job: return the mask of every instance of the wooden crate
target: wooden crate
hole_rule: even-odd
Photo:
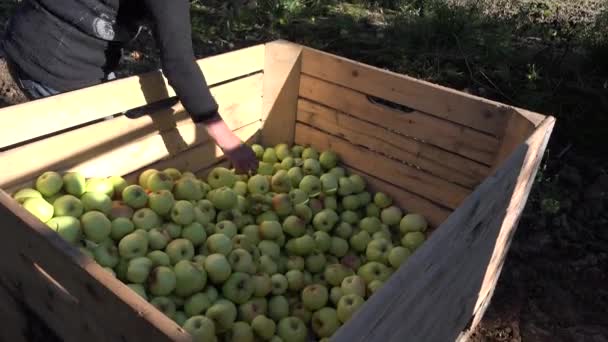
[[[364,176],[372,190],[388,192],[404,210],[424,214],[432,225],[430,238],[334,337],[334,341],[448,341],[462,339],[478,323],[490,301],[511,240],[556,119],[498,103],[288,42],[277,41],[199,60],[228,125],[244,140],[271,145],[281,142],[311,145],[319,149],[331,148],[340,154],[344,168]],[[203,176],[210,168],[227,163],[203,129],[194,125],[179,104],[132,119],[118,113],[176,95],[160,72],[151,72],[1,110],[0,161],[0,221],[4,238],[0,240],[0,294],[3,298],[1,338],[8,341],[38,340],[35,334],[43,334],[49,341],[54,334],[62,341],[187,341],[190,335],[75,248],[70,246],[10,197],[16,189],[29,185],[43,170],[79,170],[89,177],[121,174],[131,180],[145,168],[177,167]]]

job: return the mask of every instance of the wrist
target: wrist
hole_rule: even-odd
[[[223,120],[219,120],[210,122],[204,124],[207,131],[209,135],[213,138],[216,143],[222,150],[227,151],[235,149],[243,143],[230,129]]]

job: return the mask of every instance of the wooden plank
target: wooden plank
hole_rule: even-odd
[[[171,167],[176,168],[182,171],[189,171],[195,173],[200,170],[215,164],[224,159],[224,152],[210,139],[203,142],[184,151],[174,156],[168,157],[151,164],[147,165],[124,176],[126,180],[132,182],[136,180],[141,172],[148,168],[152,168],[160,170]],[[241,137],[248,143],[258,140],[261,132],[261,122],[257,121],[235,130],[236,134]]]
[[[3,191],[0,190],[0,220],[3,224],[3,230],[11,239],[3,239],[0,243],[7,254],[24,256],[42,269],[78,301],[69,316],[58,316],[66,324],[84,325],[82,329],[92,330],[89,339],[97,341],[129,341],[134,340],[157,341],[191,341],[191,336],[171,320],[136,294],[128,287],[105,270],[94,261],[66,242],[27,211]],[[60,298],[44,293],[27,293],[29,303],[38,314],[52,321],[47,306],[53,304],[53,298]],[[13,266],[9,275],[16,284],[31,279],[33,272],[29,269],[22,269]],[[87,324],[87,317],[95,318],[94,326]],[[18,258],[14,261],[19,264]],[[60,308],[66,305],[60,304]]]
[[[409,259],[407,263],[397,270],[377,293],[369,299],[359,312],[332,336],[332,341],[397,341],[406,339],[416,341],[455,341],[468,324],[471,329],[483,314],[479,309],[487,302],[490,291],[494,288],[510,242],[525,204],[555,122],[554,118],[548,117],[531,136],[512,153],[509,158],[497,172],[485,180],[475,191],[431,236]]]
[[[501,166],[501,165],[517,147],[517,146],[523,142],[533,133],[536,128],[535,124],[526,117],[514,111],[507,123],[500,148],[492,165],[492,170],[494,171]]]
[[[264,124],[262,142],[265,146],[274,146],[280,143],[292,144],[294,139],[295,121],[300,80],[301,54],[302,48],[298,45],[281,40],[267,44],[265,55],[263,108],[262,113]]]
[[[394,202],[403,210],[409,213],[418,213],[424,216],[428,221],[430,226],[429,231],[439,226],[450,215],[452,211],[424,198],[382,180],[369,174],[356,169],[348,165],[342,164],[349,173],[358,174],[364,178],[370,190],[374,193],[380,191],[390,195]]]
[[[159,70],[106,83],[18,105],[0,109],[0,126],[13,128],[0,136],[0,148],[8,146],[50,133],[75,126],[174,96],[175,92],[169,85],[161,70]],[[197,62],[210,86],[252,73],[262,71],[264,64],[264,44],[251,47],[202,59]]]
[[[495,138],[460,125],[416,111],[406,112],[371,102],[365,94],[315,78],[305,75],[301,75],[300,96],[311,101],[320,103],[361,119],[385,127],[403,135],[408,136],[488,165],[491,164],[499,147],[499,140]]]
[[[364,64],[307,47],[303,51],[302,72],[354,90],[391,101],[414,109],[423,112],[499,137],[505,124],[512,107],[442,86],[397,73]]]
[[[446,181],[402,163],[385,157],[367,149],[354,145],[343,139],[323,132],[300,123],[296,123],[296,141],[300,144],[314,146],[319,149],[331,149],[335,151],[344,163],[353,167],[382,179],[428,199],[440,205],[453,209],[457,208],[468,195],[470,191],[463,187]]]
[[[472,189],[478,185],[489,173],[489,167],[458,155],[401,135],[376,124],[368,122],[324,106],[300,98],[298,104],[298,121],[343,138],[354,144],[363,146],[374,151],[413,165],[439,177]]]
[[[130,119],[124,116],[81,128],[0,153],[0,163],[2,171],[0,178],[0,187],[6,187],[12,184],[23,182],[44,170],[69,168],[74,165],[80,165],[88,160],[97,160],[100,155],[105,155],[117,150],[138,149],[137,141],[151,139],[155,142],[142,151],[149,157],[142,155],[140,159],[156,161],[168,153],[172,155],[180,151],[186,139],[177,135],[178,131],[183,130],[207,137],[204,127],[200,125],[197,130],[187,114],[179,107],[135,119]],[[219,86],[215,92],[220,102],[222,115],[230,128],[237,129],[253,122],[260,122],[261,90],[261,74]],[[127,169],[140,167],[138,156],[121,161]],[[196,142],[191,139],[190,143]]]

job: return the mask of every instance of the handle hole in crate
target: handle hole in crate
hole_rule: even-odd
[[[411,113],[415,111],[415,109],[399,104],[395,102],[391,101],[381,98],[375,96],[367,95],[367,98],[369,102],[376,105],[380,105],[391,108],[391,109],[398,110],[405,113]]]

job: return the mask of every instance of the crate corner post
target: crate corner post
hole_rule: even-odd
[[[294,144],[295,126],[299,89],[302,52],[302,46],[285,40],[277,40],[265,44],[265,54],[263,88],[262,125],[261,144],[268,146],[273,146],[279,143]]]

